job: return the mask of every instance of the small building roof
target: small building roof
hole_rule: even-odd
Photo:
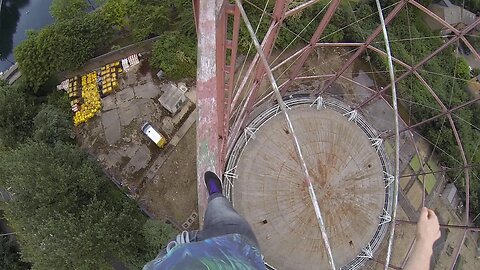
[[[186,100],[186,97],[184,93],[183,89],[179,89],[175,84],[166,84],[161,87],[164,92],[160,98],[159,99],[160,104],[171,113],[175,114],[181,106]]]
[[[459,6],[453,4],[448,0],[443,0],[438,3],[432,4],[427,8],[431,11],[447,22],[449,24],[453,26],[462,25],[467,25],[471,24],[475,20],[477,16],[472,12]],[[427,15],[426,22],[432,30],[439,30],[445,27],[434,19]]]

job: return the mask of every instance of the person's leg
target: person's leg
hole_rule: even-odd
[[[239,234],[245,237],[254,245],[259,248],[258,242],[250,226],[246,220],[234,210],[229,200],[222,196],[221,183],[218,177],[214,174],[208,171],[205,175],[206,184],[210,195],[204,221],[204,226],[203,230],[198,232],[196,239],[198,241],[228,234]],[[210,193],[213,189],[217,192]],[[221,188],[217,188],[219,184]]]

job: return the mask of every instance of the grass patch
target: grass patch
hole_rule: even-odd
[[[394,154],[394,150],[391,144],[387,142],[385,142],[385,149],[387,153],[388,156],[392,156]]]
[[[412,159],[410,163],[411,168],[415,171],[413,172],[417,172],[419,171],[421,167],[421,163],[419,158],[418,155],[415,155]]]
[[[427,163],[430,168],[433,172],[436,172],[440,170],[438,165],[437,162],[435,162],[431,160]]]

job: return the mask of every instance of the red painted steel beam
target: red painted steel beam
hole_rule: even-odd
[[[414,73],[417,77],[425,86],[436,100],[442,108],[443,112],[448,111],[442,102],[438,97],[433,90],[418,73],[416,70],[427,62],[439,53],[469,32],[475,28],[480,22],[480,17],[464,29],[454,37],[447,42],[417,64],[408,71],[397,78],[394,82],[390,84],[382,90],[368,99],[356,108],[360,108],[389,89],[394,83],[397,83],[404,78],[412,73]],[[451,114],[447,113],[447,117],[452,128],[457,144],[459,147],[463,162],[465,166],[468,165],[462,143],[458,133],[458,131],[452,118]],[[466,205],[465,221],[468,225],[469,211],[470,181],[469,173],[468,168],[464,170],[466,181],[466,198],[467,196]]]
[[[199,1],[201,0],[192,0],[193,12],[194,19],[197,33],[198,33],[198,23],[199,25],[198,21],[199,7]]]
[[[218,108],[217,106],[218,128],[219,152],[218,154],[219,158],[219,164],[222,172],[223,168],[223,161],[226,159],[223,155],[224,138],[228,137],[226,131],[228,128],[228,122],[225,122],[225,109],[228,105],[226,99],[228,95],[226,90],[228,89],[226,78],[230,69],[229,69],[226,62],[227,48],[232,43],[227,40],[227,14],[226,10],[228,6],[225,1],[222,8],[217,15],[216,41],[217,45],[216,51],[217,87],[217,100]]]
[[[219,37],[226,40],[227,46],[230,50],[230,54],[227,56],[230,58],[230,62],[225,67],[225,71],[228,72],[228,80],[226,83],[226,93],[224,117],[223,121],[224,121],[222,136],[221,155],[221,164],[225,164],[227,156],[227,140],[229,133],[229,124],[231,112],[231,108],[233,96],[233,92],[235,75],[235,71],[236,61],[238,49],[239,33],[240,25],[240,13],[238,7],[235,5],[226,3],[226,12],[227,16],[233,16],[233,28],[232,39],[230,40],[227,39],[227,34],[228,24],[227,26],[225,30],[225,34]],[[228,23],[228,17],[225,22],[227,25]]]
[[[330,87],[333,83],[336,80],[350,67],[357,58],[361,56],[361,55],[382,31],[382,27],[378,26],[367,39],[363,45],[353,54],[336,74],[336,75],[329,80],[327,82],[322,88],[317,89],[314,93],[315,95],[323,93],[326,89]],[[398,3],[385,19],[385,24],[388,25],[393,19],[408,2],[408,0],[403,0],[398,2]]]
[[[284,95],[293,82],[296,77],[297,77],[300,70],[303,66],[308,57],[314,49],[316,44],[320,38],[329,22],[333,16],[341,1],[339,0],[333,0],[330,4],[326,12],[313,35],[312,36],[308,45],[307,46],[306,50],[304,50],[295,63],[289,78],[287,82],[280,89],[282,95]]]
[[[303,3],[296,7],[289,10],[285,13],[285,17],[291,16],[292,15],[310,6],[311,6],[320,1],[321,0],[310,0]]]
[[[464,166],[467,166],[468,164],[462,142],[459,135],[458,130],[453,119],[451,114],[447,113],[446,116],[449,122],[457,144],[459,148],[462,159]],[[466,186],[465,191],[466,189],[466,203],[465,220],[465,224],[468,224],[469,217],[470,203],[469,196],[470,198],[470,177],[468,169],[464,169],[465,178]],[[444,112],[449,111],[428,83],[415,71],[414,72],[417,77],[427,89],[441,107]]]
[[[412,129],[430,122],[441,117],[452,113],[467,106],[480,101],[480,97],[477,97],[467,102],[450,109],[446,110],[439,114],[424,120],[415,124],[411,125],[406,128],[401,130],[400,133],[404,133],[403,132],[412,130]],[[388,138],[392,136],[393,136],[393,134],[389,134],[384,137],[384,138]]]
[[[220,113],[223,109],[222,97],[224,90],[224,82],[222,81],[223,67],[218,63],[223,63],[223,59],[225,55],[218,46],[223,42],[218,40],[217,33],[219,26],[219,21],[218,14],[223,13],[223,0],[214,1],[210,0],[199,0],[194,2],[197,21],[198,19],[197,30],[198,28],[197,36],[198,40],[197,51],[198,58],[197,65],[197,109],[198,113],[197,130],[197,179],[198,199],[199,217],[200,225],[203,225],[203,216],[206,209],[207,201],[207,192],[204,184],[203,177],[204,172],[208,170],[213,171],[220,175],[222,171],[220,147],[220,133],[224,124],[223,117]]]
[[[269,57],[274,44],[274,40],[272,40],[276,38],[276,34],[280,30],[281,24],[285,18],[284,15],[288,6],[286,0],[277,0],[275,4],[274,10],[269,28],[266,33],[261,45],[263,49],[264,55],[268,58]],[[256,54],[249,66],[247,71],[242,82],[238,88],[235,97],[234,96],[232,107],[235,107],[239,99],[242,94],[243,90],[246,86],[251,74],[255,74],[254,76],[255,80],[258,80],[257,75],[259,74],[259,70],[264,70],[260,62],[259,54]],[[255,88],[255,86],[250,88],[250,90]],[[265,72],[260,72],[260,76],[263,73]]]
[[[480,231],[480,228],[478,227],[469,226],[461,225],[454,225],[444,224],[440,224],[440,228],[455,229],[459,229],[471,231]],[[398,224],[404,224],[415,225],[418,223],[414,221],[404,220],[396,220],[395,222]]]
[[[263,52],[267,59],[269,58],[273,50],[274,45],[284,19],[285,19],[285,13],[288,7],[287,1],[283,0],[277,0],[274,10],[272,19],[269,30],[268,30],[263,42],[262,46]],[[258,59],[254,73],[255,75],[252,86],[249,91],[249,94],[247,98],[246,109],[246,114],[249,115],[252,110],[256,95],[262,81],[265,76],[265,69]],[[242,129],[243,127],[246,125],[242,125]]]

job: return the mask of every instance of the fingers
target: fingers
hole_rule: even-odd
[[[420,217],[421,219],[425,219],[429,220],[433,218],[437,218],[435,212],[429,208],[423,207],[421,210]]]
[[[428,210],[429,212],[429,209],[425,207],[424,206],[421,210],[419,218],[420,220],[424,220],[428,219],[429,214]]]

